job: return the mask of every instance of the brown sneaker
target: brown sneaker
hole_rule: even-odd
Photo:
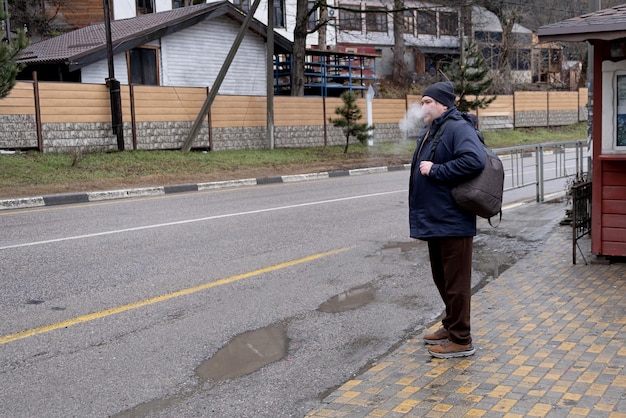
[[[423,340],[426,344],[433,345],[439,344],[443,342],[448,340],[449,334],[445,328],[441,327],[433,333],[428,334],[424,335]]]
[[[471,343],[466,345],[457,344],[449,340],[443,342],[430,348],[429,347],[429,352],[433,357],[440,358],[449,358],[470,356],[475,353],[475,349]]]

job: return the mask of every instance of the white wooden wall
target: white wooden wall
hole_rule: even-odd
[[[226,18],[218,18],[201,22],[189,28],[152,42],[146,45],[159,46],[160,70],[160,81],[163,86],[209,87],[213,85],[241,26]],[[220,94],[244,95],[266,95],[266,44],[264,39],[250,31],[244,38],[219,91]],[[108,76],[108,65],[106,59],[85,67],[81,71],[82,83],[103,83]],[[119,54],[114,57],[115,78],[123,84],[128,84],[128,74],[125,54]]]

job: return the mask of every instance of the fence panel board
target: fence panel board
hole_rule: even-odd
[[[0,115],[18,115],[22,114],[29,115],[35,115],[35,110],[33,84],[32,82],[18,82],[6,97],[0,100]]]
[[[254,127],[265,126],[267,121],[266,106],[266,98],[262,96],[222,96],[218,95],[215,100],[211,109],[211,118],[212,126],[217,128],[222,127],[226,128],[233,127]]]
[[[279,97],[274,98],[274,126],[318,126],[323,125],[324,120],[323,107],[323,99],[316,97],[312,98],[302,97]]]

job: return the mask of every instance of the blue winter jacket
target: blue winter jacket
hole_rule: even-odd
[[[463,210],[455,204],[451,194],[451,187],[471,178],[481,172],[485,164],[485,152],[473,126],[463,117],[456,107],[452,107],[432,122],[427,138],[423,138],[428,130],[428,126],[420,133],[412,162],[409,191],[409,210],[410,234],[412,238],[427,240],[432,238],[476,236],[476,216]],[[450,119],[445,126],[439,143],[435,150],[434,157],[430,159],[434,137],[445,119]],[[419,163],[425,160],[434,162],[428,177],[420,175]],[[423,145],[420,152],[421,141],[425,141]]]

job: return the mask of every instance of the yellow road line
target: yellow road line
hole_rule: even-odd
[[[297,259],[237,275],[207,283],[194,287],[184,289],[163,295],[113,308],[81,316],[61,322],[56,323],[15,333],[0,337],[0,345],[52,331],[86,322],[131,310],[199,292],[214,287],[234,282],[289,267],[308,262],[345,251],[352,247],[345,247],[325,252],[311,255],[303,258]]]

